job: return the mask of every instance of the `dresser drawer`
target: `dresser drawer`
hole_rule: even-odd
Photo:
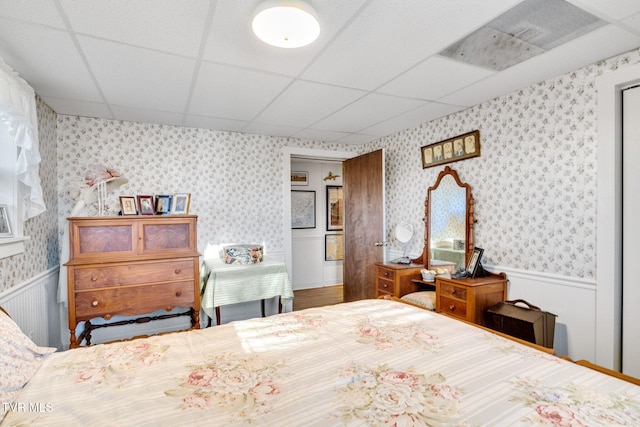
[[[395,278],[395,272],[394,270],[381,267],[377,266],[377,273],[376,275],[378,278],[382,278],[393,281]]]
[[[77,321],[87,320],[96,317],[103,317],[108,320],[114,315],[135,315],[146,314],[161,309],[171,310],[176,307],[192,307],[194,300],[194,281],[163,283],[152,285],[147,285],[89,291],[75,292],[75,306]]]
[[[194,278],[194,264],[192,259],[173,261],[172,263],[150,263],[126,264],[111,266],[92,266],[84,268],[73,268],[73,278],[76,290],[96,289],[150,283],[177,281],[189,280]]]
[[[377,278],[378,287],[378,292],[393,294],[394,292],[394,282],[389,280],[386,280],[381,278]]]
[[[440,283],[440,294],[444,297],[454,298],[466,301],[467,297],[467,292],[466,288],[462,287],[455,286],[447,283]]]
[[[467,317],[467,304],[466,302],[455,299],[448,298],[443,296],[439,296],[440,307],[440,311],[463,319]]]

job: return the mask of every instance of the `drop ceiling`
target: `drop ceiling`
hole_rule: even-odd
[[[251,19],[259,0],[0,0],[0,57],[32,85],[38,95],[58,114],[203,128],[351,144],[361,144],[467,108],[481,102],[640,46],[640,2],[636,0],[363,0],[309,0],[320,18],[321,35],[313,45],[297,49],[280,49],[262,43],[251,33]],[[562,28],[576,26],[567,36]]]

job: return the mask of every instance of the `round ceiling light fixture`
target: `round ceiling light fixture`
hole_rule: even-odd
[[[315,11],[303,1],[293,0],[286,1],[270,0],[260,4],[252,21],[252,28],[257,37],[266,43],[280,48],[296,48],[305,46],[316,40],[320,32],[320,26]]]

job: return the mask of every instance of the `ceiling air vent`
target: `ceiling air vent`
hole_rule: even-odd
[[[606,22],[563,0],[525,0],[468,36],[443,50],[440,55],[496,71],[501,71],[588,33],[606,24]]]

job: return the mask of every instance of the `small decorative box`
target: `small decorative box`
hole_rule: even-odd
[[[258,263],[263,261],[263,246],[254,244],[244,244],[240,245],[223,246],[223,259],[226,264],[240,264],[244,265]]]

